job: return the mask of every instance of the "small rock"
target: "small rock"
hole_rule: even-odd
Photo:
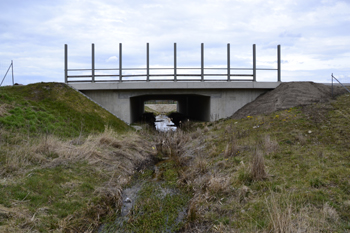
[[[127,197],[124,202],[127,203],[131,203],[132,202],[130,198]]]
[[[142,127],[140,126],[133,125],[132,127],[137,131],[141,131],[142,129]]]

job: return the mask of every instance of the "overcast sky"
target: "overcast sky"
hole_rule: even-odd
[[[123,67],[146,67],[146,43],[150,42],[150,67],[173,67],[173,45],[177,43],[178,67],[200,67],[200,44],[205,43],[205,67],[225,67],[227,42],[231,44],[231,67],[252,68],[252,45],[257,44],[257,66],[263,68],[276,68],[277,52],[277,44],[282,46],[282,81],[302,81],[330,82],[331,72],[343,82],[350,82],[350,0],[189,0],[57,0],[53,1],[41,0],[15,0],[7,1],[1,0],[0,5],[0,78],[2,79],[11,61],[14,61],[15,82],[25,84],[37,82],[64,82],[64,44],[68,44],[69,68],[91,68],[91,43],[95,43],[96,55],[96,68],[118,68],[118,53],[119,43],[123,43]],[[258,72],[257,81],[276,81],[277,77],[275,71]],[[11,78],[7,77],[5,83],[11,84]]]

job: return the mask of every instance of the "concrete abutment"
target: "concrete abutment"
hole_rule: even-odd
[[[207,82],[197,83],[164,83],[166,84],[148,82],[143,85],[135,83],[118,83],[118,85],[109,84],[78,84],[69,84],[89,97],[123,120],[128,123],[132,123],[138,120],[144,111],[144,102],[150,100],[173,100],[178,101],[178,111],[190,118],[201,121],[214,121],[220,119],[229,117],[246,104],[254,100],[260,95],[277,87],[280,82],[266,83],[259,83],[255,82],[243,83],[224,82],[220,83],[211,83]]]

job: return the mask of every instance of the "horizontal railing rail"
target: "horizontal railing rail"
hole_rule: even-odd
[[[257,71],[277,71],[277,81],[281,82],[281,52],[280,45],[277,46],[277,68],[256,68],[256,44],[253,45],[253,67],[249,68],[232,68],[230,64],[230,44],[227,44],[227,67],[204,67],[204,43],[201,44],[201,66],[196,68],[192,67],[177,67],[177,58],[176,43],[174,43],[174,63],[173,67],[150,67],[149,62],[149,43],[147,43],[146,63],[146,67],[142,68],[124,68],[122,65],[122,45],[120,42],[119,47],[119,68],[111,68],[99,69],[95,68],[95,48],[93,43],[92,46],[92,50],[91,69],[68,69],[68,46],[65,44],[65,82],[109,82],[152,81],[256,81],[256,75]],[[107,71],[115,71],[115,73],[107,74],[100,74]],[[74,72],[80,72],[84,74],[73,75]],[[159,73],[156,71],[163,71],[168,69],[168,72]],[[246,73],[242,72],[237,74],[237,71],[250,71]],[[217,71],[217,73],[211,73],[207,71]]]

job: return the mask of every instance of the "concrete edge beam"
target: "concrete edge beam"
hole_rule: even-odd
[[[277,87],[281,82],[183,82],[179,81],[177,82],[140,82],[102,83],[70,83],[69,85],[73,87],[78,90],[137,90],[168,89],[273,89]]]

